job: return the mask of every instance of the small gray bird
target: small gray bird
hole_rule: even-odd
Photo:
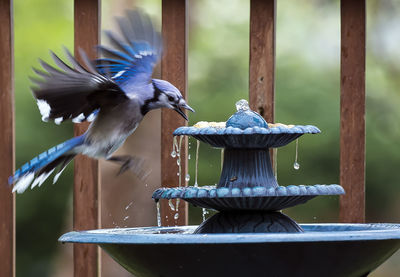
[[[19,169],[9,179],[9,185],[14,184],[13,192],[23,193],[28,187],[39,186],[57,169],[53,182],[56,182],[64,169],[77,154],[83,154],[96,159],[101,158],[116,162],[122,163],[120,173],[133,166],[139,160],[130,156],[111,156],[135,130],[147,112],[154,109],[166,107],[174,110],[187,120],[182,108],[195,112],[185,101],[177,88],[167,81],[151,78],[154,67],[160,59],[162,51],[162,43],[160,34],[154,30],[153,24],[148,16],[142,12],[136,10],[127,12],[127,17],[117,19],[123,38],[119,38],[111,32],[105,32],[113,47],[97,46],[103,57],[94,61],[90,61],[84,52],[80,52],[83,61],[83,65],[78,62],[67,49],[66,54],[71,65],[66,64],[51,51],[51,55],[58,69],[40,60],[43,70],[33,69],[40,78],[31,78],[36,85],[32,90],[38,105],[43,121],[53,120],[57,124],[70,119],[74,122],[93,121],[86,132],[82,135],[71,139],[52,148],[34,158]]]

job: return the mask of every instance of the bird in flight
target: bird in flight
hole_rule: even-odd
[[[51,120],[58,124],[66,120],[71,120],[75,123],[87,121],[91,122],[88,129],[83,135],[72,138],[42,153],[25,164],[8,179],[10,185],[14,184],[13,192],[22,193],[29,187],[39,186],[54,172],[54,184],[68,164],[78,153],[97,159],[104,159],[122,164],[120,173],[134,166],[141,159],[133,156],[111,156],[135,130],[147,112],[154,109],[167,108],[175,110],[187,121],[187,117],[182,108],[194,112],[186,102],[181,93],[175,86],[164,80],[152,79],[153,69],[160,59],[162,54],[162,41],[159,32],[155,31],[149,16],[138,10],[127,11],[126,17],[116,19],[122,34],[118,35],[106,30],[111,47],[101,45],[97,46],[102,57],[95,60],[90,60],[83,51],[79,51],[83,63],[78,62],[72,54],[66,49],[65,50],[69,65],[51,51],[51,55],[55,63],[56,68],[43,61],[39,61],[43,69],[34,69],[36,75],[32,80],[35,85],[32,90],[44,122]]]

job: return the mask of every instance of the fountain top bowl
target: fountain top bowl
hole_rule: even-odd
[[[173,136],[187,135],[191,136],[214,147],[221,148],[246,148],[261,149],[281,147],[286,145],[304,134],[314,134],[322,132],[316,126],[310,125],[287,125],[279,123],[268,123],[257,113],[250,110],[246,100],[241,100],[236,103],[238,111],[234,114],[225,122],[199,122],[191,127],[180,127],[175,130]]]
[[[226,127],[222,128],[214,127],[180,127],[175,130],[173,136],[188,135],[217,148],[252,148],[261,149],[283,147],[304,134],[314,134],[322,132],[317,127],[310,125],[297,125],[289,126],[284,124],[266,128],[256,126],[243,129],[232,127]]]

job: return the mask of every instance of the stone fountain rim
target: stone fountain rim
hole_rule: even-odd
[[[207,127],[199,128],[191,126],[185,126],[177,128],[173,133],[174,136],[185,135],[195,136],[198,135],[252,135],[257,134],[261,135],[282,134],[314,134],[321,133],[320,129],[313,125],[295,125],[292,127],[279,126],[268,128],[260,127],[256,126],[243,129],[238,128],[229,126],[224,128],[211,127]]]
[[[255,197],[266,197],[307,196],[336,195],[346,194],[342,186],[336,184],[326,185],[318,185],[297,185],[279,186],[275,188],[267,188],[259,186],[254,187],[234,188],[225,188],[227,187],[218,188],[215,186],[202,186],[196,187],[192,186],[184,187],[175,187],[171,188],[167,187],[163,187],[156,190],[153,194],[152,198],[157,200],[160,199],[171,199],[180,198],[184,199],[207,198],[232,198]]]
[[[228,234],[196,234],[188,233],[184,234],[183,232],[193,232],[198,226],[157,227],[122,228],[112,229],[102,229],[83,231],[75,231],[64,234],[59,238],[59,242],[107,244],[136,244],[140,245],[147,244],[229,244],[264,243],[290,243],[323,242],[356,241],[379,240],[400,240],[400,224],[390,223],[351,224],[337,223],[322,223],[320,224],[299,224],[306,231],[303,233],[262,233]],[[160,233],[160,232],[182,232],[180,233]]]

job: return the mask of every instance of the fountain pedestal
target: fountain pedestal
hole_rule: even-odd
[[[205,221],[193,232],[197,234],[226,233],[292,233],[303,232],[303,229],[292,219],[280,212],[260,211],[241,211],[224,211],[216,214]]]
[[[189,135],[214,147],[224,148],[223,170],[217,187],[196,187],[162,188],[155,191],[153,197],[156,201],[163,199],[181,198],[197,206],[214,209],[221,212],[202,223],[195,233],[241,233],[245,232],[266,233],[291,233],[302,232],[302,228],[294,221],[279,211],[303,203],[319,195],[336,195],[345,193],[340,185],[318,186],[279,186],[272,169],[270,158],[269,149],[284,146],[306,133],[314,134],[321,132],[316,126],[286,125],[281,124],[269,126],[260,115],[249,109],[247,102],[242,100],[237,103],[238,111],[228,119],[225,127],[206,126],[196,127],[179,127],[173,135]]]

